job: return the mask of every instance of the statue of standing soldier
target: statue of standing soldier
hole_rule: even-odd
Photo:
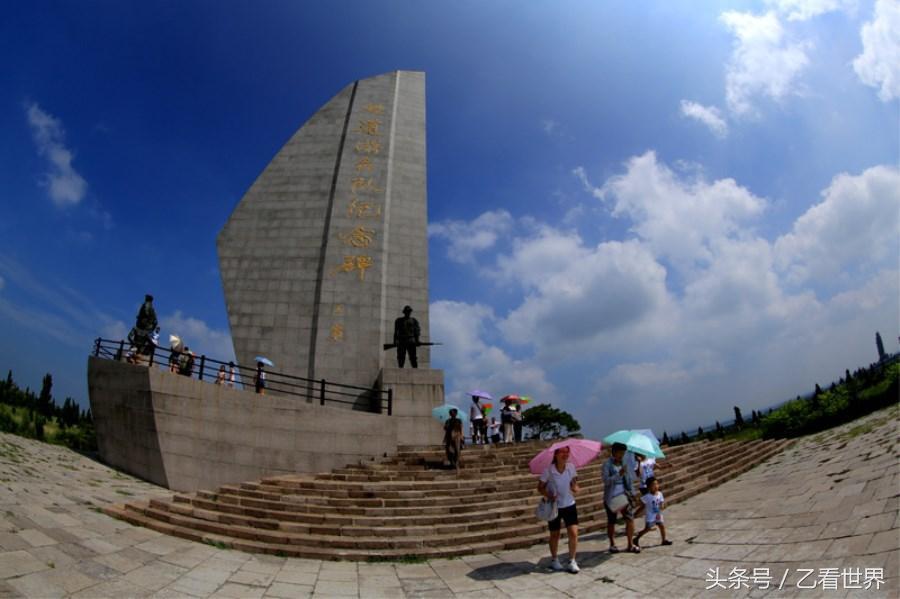
[[[420,343],[420,326],[417,320],[411,316],[412,308],[408,305],[403,308],[404,316],[396,319],[395,321],[393,341],[397,348],[397,355],[398,367],[403,368],[405,363],[406,354],[408,353],[412,369],[418,367],[417,354],[417,348]]]
[[[135,354],[148,354],[151,347],[151,340],[158,326],[158,322],[153,303],[153,295],[147,294],[143,303],[137,315],[135,325],[128,334],[128,340],[134,350]]]

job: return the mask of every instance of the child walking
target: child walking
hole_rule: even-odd
[[[642,496],[642,501],[645,507],[645,528],[636,535],[633,541],[634,545],[639,547],[640,538],[645,534],[658,526],[662,538],[661,545],[671,545],[674,543],[666,538],[666,531],[662,511],[665,507],[665,502],[663,494],[659,491],[659,483],[655,477],[650,477],[646,480],[647,492]]]

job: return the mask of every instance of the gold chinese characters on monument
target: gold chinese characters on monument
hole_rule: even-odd
[[[373,196],[383,191],[381,184],[377,177],[377,172],[383,147],[382,129],[384,124],[382,119],[376,118],[385,114],[384,104],[368,103],[363,109],[364,114],[351,134],[356,138],[351,141],[356,158],[353,163],[353,175],[350,181],[350,196],[346,210],[346,218],[355,221],[370,221],[381,218],[382,208]],[[341,262],[333,267],[332,274],[339,276],[345,274],[357,275],[360,282],[365,282],[366,271],[375,266],[375,258],[365,251],[371,251],[376,241],[377,230],[362,223],[338,232],[337,237],[348,250],[341,257]],[[345,337],[345,327],[343,322],[335,320],[330,327],[330,339],[335,342],[342,342]],[[344,315],[344,307],[341,305],[333,311],[333,316],[338,318]]]

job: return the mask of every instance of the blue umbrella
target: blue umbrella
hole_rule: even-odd
[[[647,457],[660,458],[664,458],[665,456],[652,432],[648,435],[646,429],[642,430],[621,430],[611,434],[603,439],[604,443],[610,445],[614,443],[620,443],[626,446],[629,451],[641,454]]]
[[[490,393],[481,390],[475,389],[468,394],[473,397],[477,397],[489,400],[493,400],[494,399]]]
[[[256,362],[260,362],[268,366],[273,367],[274,367],[274,363],[269,359],[265,357],[261,356],[257,356],[254,358]]]
[[[457,418],[463,421],[464,424],[468,422],[468,415],[462,410],[456,406],[449,404],[445,404],[432,409],[432,415],[442,423],[443,423],[450,419],[449,411],[454,408],[457,412]]]

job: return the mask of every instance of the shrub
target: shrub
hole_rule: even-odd
[[[876,375],[869,378],[870,386],[860,390],[854,380],[848,380],[825,391],[818,387],[811,399],[794,399],[771,412],[761,420],[761,429],[765,438],[793,437],[816,432],[844,423],[897,402],[900,391],[900,363],[896,363],[879,370],[880,377]]]

